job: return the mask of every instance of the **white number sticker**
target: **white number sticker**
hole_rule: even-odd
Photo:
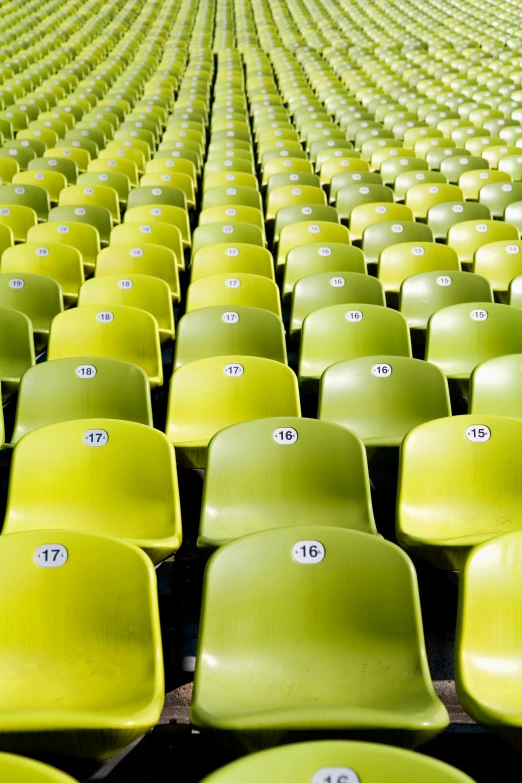
[[[344,287],[345,283],[345,279],[341,277],[334,277],[330,279],[330,285],[333,287]]]
[[[237,377],[241,376],[244,372],[244,367],[240,364],[227,364],[224,368],[224,372],[227,376],[232,377]]]
[[[39,566],[45,568],[56,568],[65,564],[68,559],[68,551],[65,546],[58,544],[44,544],[37,548],[34,554],[34,562]]]
[[[240,252],[238,248],[233,247],[225,249],[225,254],[229,257],[236,257],[238,256]]]
[[[360,778],[352,769],[345,767],[329,767],[319,769],[313,777],[311,783],[360,783]]]
[[[14,278],[9,281],[9,286],[13,289],[19,289],[23,288],[25,284],[23,280],[18,278]]]
[[[120,289],[130,289],[134,286],[132,280],[126,279],[120,279],[117,284]]]
[[[375,212],[378,214],[385,214],[387,211],[386,207],[382,206],[378,206],[377,208],[376,206]]]
[[[230,234],[234,233],[234,227],[231,225],[230,225],[223,226],[222,231],[222,232],[226,234]]]
[[[304,207],[301,209],[301,213],[304,215],[311,215],[312,213],[312,208],[310,207]]]
[[[521,251],[520,250],[519,246],[515,245],[508,245],[506,248],[506,252],[509,254],[517,254]]]
[[[159,207],[155,207],[150,210],[150,214],[155,217],[159,217],[162,213],[162,211]]]
[[[284,427],[276,429],[273,433],[273,439],[277,444],[282,445],[291,445],[295,443],[298,438],[298,434],[296,430],[292,428]]]
[[[222,316],[222,321],[226,323],[233,324],[237,323],[239,320],[239,314],[236,312],[225,312]]]
[[[298,542],[293,546],[292,553],[292,557],[297,563],[304,564],[318,564],[325,558],[325,548],[319,541],[309,540],[303,540]]]
[[[354,311],[348,311],[345,316],[347,321],[354,322],[360,322],[363,318],[363,314],[361,311],[357,310],[352,310]]]
[[[102,311],[96,314],[96,320],[101,323],[108,323],[113,321],[114,320],[114,316],[112,312],[108,311]]]
[[[142,257],[144,253],[143,249],[141,248],[132,248],[129,252],[131,257]]]
[[[225,281],[225,284],[227,287],[232,289],[239,288],[241,284],[239,279],[235,278],[230,278]]]
[[[236,215],[237,214],[237,210],[234,208],[227,208],[225,211],[226,216],[232,217]]]
[[[40,257],[45,257],[49,255],[49,249],[46,247],[38,247],[35,252],[36,255]]]
[[[69,227],[65,225],[61,225],[57,227],[57,232],[60,234],[65,234],[69,233]]]
[[[318,225],[312,225],[308,227],[308,231],[313,234],[319,233],[321,229],[320,228]]]
[[[440,286],[450,286],[452,283],[452,278],[448,276],[439,276],[436,280],[437,284]]]
[[[99,447],[103,446],[107,444],[109,438],[108,434],[105,430],[99,429],[90,429],[85,432],[83,436],[83,440],[84,444],[88,446]]]
[[[89,379],[95,377],[97,372],[95,365],[79,365],[76,369],[76,375],[80,378],[85,379]]]
[[[152,232],[152,227],[149,225],[142,225],[144,226],[140,226],[140,232],[146,234],[148,234]]]
[[[75,209],[75,215],[80,216],[85,216],[86,212],[85,208],[81,207],[79,207]]]
[[[393,233],[402,233],[404,229],[402,225],[398,224],[393,224],[395,225],[392,225],[391,229]]]
[[[318,253],[320,256],[325,257],[330,256],[332,252],[331,248],[326,247],[323,247],[319,248]]]
[[[461,213],[465,210],[464,209],[463,205],[457,204],[452,207],[452,211],[455,213]]]
[[[378,363],[373,366],[371,371],[374,376],[379,377],[389,377],[392,373],[392,368],[389,364],[383,363]]]
[[[485,224],[478,224],[476,227],[476,231],[482,233],[484,233],[488,231],[488,226]]]
[[[475,309],[477,310],[473,310],[470,314],[471,319],[477,321],[483,321],[487,319],[488,317],[488,313],[486,310],[480,309]]]
[[[490,439],[491,435],[490,429],[484,425],[471,425],[466,429],[465,434],[467,439],[472,442],[485,442]]]
[[[413,247],[411,251],[414,256],[420,256],[424,255],[425,251],[424,247],[416,246],[414,247]]]

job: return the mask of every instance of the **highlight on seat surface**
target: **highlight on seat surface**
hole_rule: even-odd
[[[301,382],[306,383],[317,384],[322,374],[329,366],[345,359],[382,354],[411,357],[411,345],[409,331],[405,318],[399,312],[377,305],[362,303],[352,303],[324,307],[309,314],[303,321],[298,375]]]
[[[283,323],[277,315],[259,307],[239,306],[232,308],[227,305],[202,308],[186,313],[178,323],[174,364],[176,368],[188,362],[212,356],[233,355],[260,356],[285,363],[287,358]]]
[[[227,273],[214,274],[197,279],[188,286],[186,300],[186,312],[218,305],[228,305],[232,307],[241,305],[266,309],[281,317],[281,305],[278,287],[275,282],[267,277],[246,272],[239,272],[231,274]]]
[[[395,743],[413,747],[433,737],[448,724],[448,715],[433,689],[426,658],[417,583],[413,564],[398,547],[368,533],[325,526],[299,526],[274,529],[245,536],[218,549],[209,562],[204,579],[203,600],[191,717],[194,726],[232,731],[250,747],[290,740],[294,732],[350,732],[359,737],[378,735]],[[247,616],[248,622],[237,622]]]
[[[96,418],[64,421],[34,429],[21,439],[14,449],[3,534],[49,528],[74,529],[106,534],[126,540],[144,549],[154,562],[159,562],[177,550],[181,543],[181,522],[174,452],[165,435],[149,426],[119,419]],[[32,481],[33,491],[27,492],[27,481]]]
[[[477,366],[473,372],[470,379],[469,412],[475,414],[494,414],[516,418],[522,418],[522,354],[511,354],[488,360]]]
[[[60,753],[90,759],[108,759],[152,728],[160,717],[164,696],[161,638],[155,573],[152,563],[138,548],[109,537],[62,529],[50,528],[0,536],[0,560],[2,577],[12,587],[0,597],[0,655],[5,662],[1,667],[0,688],[3,708],[0,723],[3,749],[31,753]],[[34,686],[29,690],[36,652],[38,650],[38,669]],[[96,565],[96,580],[91,579],[94,561]],[[36,686],[43,679],[49,684],[46,688]]]
[[[459,700],[468,714],[477,722],[490,731],[499,735],[520,751],[522,738],[522,718],[520,705],[521,677],[520,663],[519,620],[521,608],[521,573],[519,565],[522,554],[522,531],[502,535],[486,542],[472,550],[460,575],[455,665],[455,682]]]
[[[86,305],[60,314],[52,321],[49,341],[48,360],[71,357],[98,356],[124,360],[140,366],[147,374],[151,387],[161,386],[163,382],[163,375],[158,324],[153,316],[140,309],[118,305],[113,305],[106,309],[96,305]]]
[[[128,362],[108,358],[84,356],[80,358],[66,358],[37,364],[25,372],[20,383],[14,427],[11,443],[16,443],[26,433],[38,428],[63,421],[96,418],[112,419],[116,418],[152,426],[152,416],[149,381],[143,369]]]
[[[28,316],[21,312],[0,306],[0,379],[3,398],[15,391],[19,384],[21,376],[30,367],[35,364],[35,354],[32,325]]]
[[[51,322],[56,315],[63,311],[63,296],[60,286],[56,280],[39,274],[13,273],[1,273],[0,278],[0,308],[6,308],[20,311],[30,319],[36,343],[43,343],[47,341]]]
[[[400,300],[399,309],[406,318],[410,329],[426,329],[430,318],[437,311],[455,304],[471,302],[493,303],[493,295],[490,284],[485,278],[477,274],[460,271],[440,269],[434,272],[425,272],[412,275],[403,280],[400,290]]]
[[[260,357],[230,355],[201,359],[187,363],[176,369],[171,377],[166,431],[169,439],[175,447],[178,462],[185,467],[204,468],[208,441],[220,430],[233,424],[253,419],[277,416],[300,416],[300,406],[297,379],[292,370],[283,363]]]
[[[376,533],[371,503],[369,478],[365,450],[358,437],[342,427],[308,418],[279,417],[258,419],[230,426],[217,433],[209,443],[205,476],[198,546],[217,547],[242,536],[265,529],[291,525],[322,524]]]
[[[319,419],[332,422],[347,428],[358,435],[367,446],[400,446],[407,433],[415,427],[427,421],[452,415],[447,381],[443,373],[435,366],[420,360],[398,356],[377,355],[347,360],[332,365],[325,370],[321,379],[318,414]]]
[[[425,783],[474,783],[467,775],[443,762],[422,754],[386,745],[363,742],[331,740],[304,742],[254,753],[231,763],[205,778],[201,783],[244,783],[245,779],[252,783],[301,783],[306,780],[315,783],[356,783],[361,780],[370,783]]]
[[[23,757],[5,753],[0,753],[0,778],[13,783],[75,783],[75,781],[68,775],[46,764]]]
[[[400,544],[412,553],[421,555],[443,570],[460,571],[467,554],[472,547],[501,534],[522,529],[522,495],[519,477],[521,468],[522,420],[500,416],[473,413],[429,422],[411,430],[402,446],[397,512],[397,537]]]

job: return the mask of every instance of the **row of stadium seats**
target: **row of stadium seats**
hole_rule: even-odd
[[[432,684],[425,648],[417,578],[409,553],[460,577],[456,687],[468,715],[519,747],[520,490],[522,325],[522,165],[520,68],[517,2],[504,11],[497,0],[352,1],[322,0],[50,0],[10,1],[0,10],[0,333],[0,380],[7,414],[2,446],[13,449],[0,547],[0,671],[0,749],[31,756],[46,754],[108,760],[158,723],[164,700],[163,655],[155,569],[183,544],[179,489],[187,469],[205,469],[198,544],[207,558],[191,718],[194,726],[235,735],[249,751],[313,737],[377,739],[381,745],[340,742],[303,743],[255,754],[211,775],[208,782],[231,783],[244,779],[325,783],[470,783],[463,773],[392,744],[416,747],[444,730],[450,719]],[[401,447],[395,544],[383,539],[374,519],[369,468],[376,451]],[[66,775],[0,753],[0,779],[66,782]],[[152,422],[170,381],[164,432]],[[300,416],[312,397],[318,416]],[[483,19],[488,8],[497,16],[492,28]]]

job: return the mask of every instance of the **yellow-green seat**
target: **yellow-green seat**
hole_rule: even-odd
[[[109,210],[104,207],[92,204],[87,204],[83,205],[61,205],[50,210],[48,217],[48,222],[57,222],[61,224],[66,224],[70,222],[76,222],[89,225],[97,230],[101,244],[106,245],[109,241],[113,226],[112,216]]]
[[[284,330],[281,318],[269,310],[258,307],[225,304],[205,307],[188,312],[179,320],[177,333],[174,366],[176,368],[188,362],[213,356],[234,355],[259,356],[286,363],[287,359]]]
[[[121,210],[126,207],[131,185],[127,174],[110,171],[90,171],[80,174],[77,179],[77,186],[86,187],[97,186],[107,187],[116,192],[118,199],[118,205]],[[121,219],[118,213],[117,222]],[[113,201],[113,196],[111,195],[111,201]]]
[[[267,195],[266,213],[267,221],[276,218],[278,211],[282,208],[289,206],[303,204],[301,205],[319,204],[326,205],[326,196],[324,190],[316,186],[299,184],[294,186],[291,184],[272,188]]]
[[[474,783],[467,775],[447,764],[422,754],[386,745],[364,742],[325,741],[303,742],[252,754],[225,766],[204,779],[203,783],[243,783],[247,780],[251,783],[297,783],[316,780],[320,783],[350,783],[359,780],[371,783],[422,783]]]
[[[0,263],[0,272],[14,275],[26,273],[51,277],[59,284],[64,297],[69,303],[76,301],[78,296],[78,292],[85,279],[82,258],[79,250],[74,247],[57,243],[47,243],[43,245],[28,241],[5,250],[2,255]]]
[[[501,240],[483,245],[476,250],[473,268],[476,273],[488,279],[494,291],[504,294],[509,290],[511,281],[522,273],[522,241]]]
[[[140,180],[140,187],[144,187],[161,188],[166,186],[182,190],[186,198],[188,207],[192,210],[195,206],[195,187],[193,178],[184,172],[177,172],[165,174],[153,173],[143,175]]]
[[[256,245],[264,248],[264,232],[256,225],[240,222],[216,222],[198,226],[193,233],[192,244],[192,256],[194,256],[198,250],[206,246],[227,243],[242,243]]]
[[[414,221],[412,212],[407,206],[399,204],[390,203],[387,201],[379,203],[360,204],[352,209],[350,217],[350,234],[353,240],[362,240],[363,235],[367,228],[377,223],[393,221],[395,222],[404,221]]]
[[[131,244],[136,247],[147,244],[165,247],[174,253],[178,268],[184,269],[185,265],[181,231],[176,226],[158,221],[131,221],[114,227],[110,235],[110,246],[122,244]]]
[[[0,381],[3,398],[7,396],[17,389],[22,375],[27,369],[35,364],[35,352],[33,340],[33,330],[31,321],[25,313],[5,307],[0,307]]]
[[[363,302],[376,305],[385,306],[384,291],[379,281],[368,275],[353,271],[346,271],[342,269],[311,274],[301,277],[296,281],[293,291],[292,304],[290,320],[290,336],[299,336],[303,322],[308,314],[325,307],[338,304],[348,304],[352,302]]]
[[[300,406],[297,379],[292,370],[285,364],[260,357],[230,355],[200,359],[183,365],[174,371],[170,384],[166,434],[175,447],[177,462],[186,467],[201,468],[205,466],[207,446],[211,438],[224,427],[244,421],[275,416],[300,416]]]
[[[279,268],[285,264],[287,255],[295,248],[311,244],[322,243],[338,243],[346,245],[350,245],[351,241],[350,234],[346,227],[337,223],[326,221],[303,221],[285,226],[281,231],[279,239],[277,259],[277,267]]]
[[[476,274],[449,269],[415,274],[404,279],[400,289],[400,300],[399,309],[406,318],[410,329],[426,329],[430,317],[440,309],[456,304],[470,302],[493,303],[493,296],[490,284],[485,278]]]
[[[68,146],[57,146],[47,150],[43,153],[45,158],[64,158],[75,162],[80,172],[86,171],[91,159],[89,151],[83,148],[71,144]]]
[[[274,265],[271,253],[265,248],[244,243],[231,244],[209,245],[200,249],[192,258],[191,271],[191,280],[195,281],[199,278],[215,274],[245,272],[264,276],[274,280]]]
[[[78,306],[93,305],[110,308],[113,304],[141,309],[151,314],[157,321],[161,343],[174,338],[174,317],[171,291],[167,282],[157,277],[144,274],[127,274],[123,275],[98,275],[84,283],[79,291]]]
[[[11,468],[6,514],[2,535],[50,528],[103,533],[139,546],[157,563],[177,550],[181,544],[181,520],[174,452],[165,435],[150,426],[121,419],[92,418],[57,422],[28,432],[15,446]],[[30,478],[33,489],[30,494],[24,488]]]
[[[223,224],[228,223],[233,224],[239,222],[243,224],[256,226],[260,229],[264,237],[265,232],[264,227],[264,220],[262,212],[257,208],[248,206],[236,205],[229,206],[225,205],[220,205],[201,210],[199,217],[199,226],[215,223]]]
[[[130,275],[149,275],[165,281],[169,286],[173,301],[177,302],[180,298],[180,286],[178,269],[174,252],[167,247],[141,242],[136,246],[131,243],[114,244],[104,249],[99,253],[96,263],[95,277],[101,277],[107,275],[116,276],[120,279]]]
[[[426,359],[435,364],[451,379],[467,380],[475,367],[486,360],[503,355],[522,352],[522,311],[517,308],[495,303],[472,302],[453,305],[435,312],[429,320],[426,347]]]
[[[378,222],[366,227],[362,242],[362,248],[367,264],[377,264],[382,251],[392,245],[406,243],[429,243],[434,241],[431,228],[425,224],[408,220],[400,221],[392,221]]]
[[[468,222],[473,220],[482,221],[487,221],[491,220],[491,213],[488,207],[482,204],[465,201],[458,202],[448,202],[435,205],[430,210],[427,217],[427,223],[433,232],[434,239],[446,242],[450,230],[453,225],[463,222]]]
[[[308,524],[321,524],[357,530],[368,533],[376,533],[371,503],[369,477],[365,451],[359,438],[342,427],[308,418],[277,417],[244,422],[221,430],[209,441],[198,542],[199,546],[216,547],[245,535],[270,528]]]
[[[48,353],[48,360],[62,358],[88,356],[99,356],[124,360],[138,365],[146,372],[152,387],[161,386],[163,382],[163,375],[158,324],[152,315],[142,310],[119,305],[104,309],[96,305],[86,305],[82,307],[69,310],[56,316],[51,325]]]
[[[51,222],[36,225],[28,230],[27,237],[27,242],[39,245],[50,244],[59,244],[77,249],[81,255],[85,272],[93,271],[96,262],[96,258],[100,250],[100,236],[98,230],[93,226],[86,223],[68,221],[63,223],[59,222]]]
[[[437,204],[452,201],[458,201],[463,199],[463,195],[461,189],[455,185],[429,182],[429,183],[418,184],[408,189],[405,195],[405,204],[411,209],[415,219],[426,219],[430,209]]]
[[[204,177],[202,187],[203,191],[216,187],[227,186],[225,187],[247,186],[257,188],[258,186],[258,181],[255,175],[247,172],[221,172],[213,174],[208,174]]]
[[[510,354],[485,361],[477,366],[473,372],[470,379],[469,413],[481,415],[482,413],[522,418],[521,376],[522,354]]]
[[[48,214],[50,210],[50,202],[48,192],[42,187],[35,185],[16,185],[13,184],[0,186],[0,205],[4,205],[9,207],[18,206],[25,206],[35,211],[39,221],[44,221],[48,219]]]
[[[87,173],[112,173],[124,175],[128,180],[131,187],[137,187],[139,182],[138,169],[137,165],[134,161],[127,158],[114,157],[110,158],[100,157],[90,162],[87,167]]]
[[[186,209],[176,206],[160,204],[157,205],[151,204],[127,208],[125,214],[124,223],[137,222],[145,223],[150,222],[160,222],[175,226],[180,230],[183,244],[183,247],[189,247],[191,243],[191,236],[188,213]]]
[[[378,277],[386,292],[399,292],[402,283],[407,277],[420,273],[440,270],[455,270],[460,271],[460,263],[456,252],[453,248],[432,242],[404,242],[384,248],[380,255],[378,265]]]
[[[291,298],[294,287],[298,280],[308,275],[324,272],[337,272],[341,270],[366,274],[366,267],[363,252],[358,248],[337,242],[321,242],[294,247],[288,254],[284,267],[283,288],[282,286],[283,301],[287,301]]]
[[[160,624],[154,568],[149,558],[137,548],[114,538],[52,527],[0,537],[1,578],[12,586],[3,592],[0,601],[0,646],[2,659],[0,689],[3,707],[1,721],[2,745],[6,750],[13,746],[18,752],[57,754],[99,760],[111,757],[157,724],[163,704],[164,690]],[[45,442],[41,466],[49,461],[52,443]],[[75,492],[85,493],[84,475],[75,484]],[[32,680],[36,683],[30,695],[26,689]],[[93,561],[96,565],[96,580],[92,578]],[[35,687],[44,680],[48,687]],[[32,779],[26,776],[20,779],[27,783]],[[61,485],[59,474],[52,477]]]
[[[60,193],[63,189],[67,187],[67,180],[64,174],[58,171],[46,170],[36,170],[32,169],[14,175],[12,181],[12,186],[19,186],[32,185],[40,187],[47,191],[49,197],[50,203],[55,204],[57,203]]]
[[[426,423],[412,430],[402,446],[397,514],[397,538],[404,548],[427,559],[437,567],[447,571],[460,571],[471,548],[499,535],[522,529],[522,517],[520,495],[520,460],[522,437],[522,420],[482,413],[451,417]]]
[[[216,305],[245,305],[269,310],[281,318],[281,307],[279,291],[274,281],[266,277],[251,273],[235,272],[231,275],[226,273],[213,274],[194,280],[187,289],[186,312]]]
[[[394,195],[392,189],[387,186],[381,184],[353,183],[337,190],[335,196],[335,205],[341,219],[348,221],[349,226],[352,212],[358,206],[369,203],[393,203],[394,199]]]
[[[291,205],[279,208],[275,218],[273,234],[273,239],[274,243],[278,242],[284,228],[291,225],[302,222],[313,223],[317,225],[323,225],[327,223],[340,224],[339,215],[336,208],[330,205],[313,203],[306,205]]]
[[[37,342],[46,342],[49,332],[50,324],[55,315],[63,311],[64,306],[62,293],[59,283],[55,280],[40,274],[22,273],[0,273],[0,308],[6,308],[16,310],[25,314],[31,322],[34,336]]]
[[[66,774],[46,764],[23,757],[4,753],[0,753],[0,777],[11,783],[74,783],[73,778]]]
[[[384,354],[411,357],[411,347],[409,331],[405,318],[398,312],[379,305],[363,303],[351,303],[334,305],[316,310],[310,314],[303,320],[298,374],[301,382],[310,382],[315,386],[325,370],[331,365],[347,359],[371,355]]]
[[[127,209],[138,207],[146,205],[155,206],[168,205],[181,208],[187,210],[187,200],[184,191],[179,188],[169,186],[155,187],[147,186],[149,187],[140,186],[132,189],[128,197]]]
[[[287,741],[307,731],[324,736],[350,731],[364,737],[381,732],[412,748],[436,735],[450,722],[445,708],[434,693],[425,652],[418,589],[413,563],[397,546],[369,533],[319,525],[278,528],[245,536],[215,551],[206,569],[191,719],[194,726],[233,731],[243,742],[259,747],[273,743],[274,737]]]
[[[152,427],[152,417],[149,382],[145,372],[139,367],[128,362],[101,357],[83,356],[79,358],[74,357],[39,363],[25,372],[21,381],[17,401],[16,416],[11,443],[17,443],[27,432],[63,421],[98,418],[133,421]]]
[[[494,183],[484,185],[479,192],[479,202],[486,205],[490,210],[493,218],[502,219],[507,207],[514,202],[518,202],[522,201],[522,182],[492,182]]]
[[[94,206],[108,210],[114,223],[119,223],[120,219],[120,206],[118,194],[114,188],[102,184],[90,185],[84,185],[78,184],[66,188],[62,190],[59,196],[59,206]]]
[[[499,221],[487,220],[468,220],[451,226],[448,233],[448,245],[456,250],[461,264],[472,264],[476,252],[482,245],[503,240],[519,240],[519,230],[513,225]]]
[[[318,414],[318,418],[347,428],[358,435],[367,446],[399,447],[409,430],[427,421],[452,415],[447,381],[441,370],[427,362],[401,356],[372,355],[339,362],[327,368],[321,379]]]

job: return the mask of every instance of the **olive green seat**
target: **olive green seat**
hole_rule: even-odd
[[[318,414],[319,419],[338,424],[357,434],[367,446],[380,446],[393,447],[400,446],[405,436],[410,430],[426,421],[451,415],[451,410],[447,380],[438,368],[424,361],[400,356],[375,355],[342,361],[327,368],[321,379]]]
[[[423,424],[410,432],[402,445],[397,512],[397,536],[399,544],[412,553],[420,555],[442,570],[459,572],[471,548],[496,536],[522,529],[522,496],[520,478],[522,446],[522,420],[481,413],[440,419]]]
[[[62,224],[70,222],[75,222],[84,223],[92,226],[98,231],[102,245],[108,244],[113,226],[113,222],[111,214],[105,207],[88,204],[75,206],[76,205],[59,206],[51,209],[47,218],[49,222],[58,222]]]
[[[517,308],[495,303],[471,302],[448,306],[434,313],[428,323],[426,347],[426,359],[440,367],[448,378],[467,381],[476,366],[486,360],[509,354],[522,352],[522,311]]]
[[[136,547],[110,537],[46,526],[45,529],[0,536],[0,573],[11,589],[0,591],[0,647],[2,659],[0,685],[2,704],[1,730],[3,748],[25,753],[103,760],[114,756],[158,723],[164,700],[164,682],[159,614],[155,573],[151,561]],[[83,494],[83,480],[75,481],[74,489]],[[39,781],[24,772],[23,783]],[[70,779],[61,776],[50,781],[65,783]],[[37,687],[36,682],[46,682],[48,687]],[[53,447],[52,442],[46,442],[47,453]],[[93,581],[93,561],[96,565],[96,577]],[[29,695],[27,688],[30,683],[35,683]],[[4,777],[12,783],[17,777]]]
[[[357,171],[349,171],[334,175],[331,181],[329,191],[329,203],[335,204],[338,192],[342,189],[347,187],[356,186],[360,187],[366,185],[370,186],[377,185],[382,186],[383,180],[381,175],[375,172]],[[379,195],[378,200],[383,200]]]
[[[489,209],[486,205],[467,201],[459,201],[457,202],[447,202],[435,205],[429,210],[427,218],[427,225],[432,229],[435,240],[441,240],[446,241],[451,227],[458,223],[469,221],[487,221],[491,220],[491,213]]]
[[[135,207],[147,205],[166,205],[178,207],[187,210],[187,200],[184,191],[178,188],[164,185],[160,187],[142,186],[131,189],[127,203],[127,208],[131,209]]]
[[[352,184],[339,189],[336,193],[335,205],[339,215],[340,219],[347,221],[350,227],[350,218],[353,210],[361,204],[394,202],[394,197],[392,189],[387,186],[379,184]]]
[[[63,296],[59,284],[51,278],[38,274],[14,273],[1,273],[0,278],[0,308],[8,308],[24,313],[31,321],[34,336],[37,344],[47,341],[51,320],[59,313],[63,311]]]
[[[309,203],[281,207],[276,213],[274,225],[274,241],[278,242],[282,230],[286,227],[294,224],[306,221],[318,221],[335,224],[339,223],[339,215],[335,207],[324,204]]]
[[[184,364],[176,369],[171,377],[166,430],[167,436],[175,447],[177,461],[185,467],[204,468],[208,443],[213,436],[224,427],[244,421],[275,416],[300,416],[300,406],[297,379],[292,370],[283,363],[260,357],[229,355],[201,359]]]
[[[23,375],[18,395],[15,424],[11,441],[14,445],[23,435],[35,429],[62,421],[89,418],[122,419],[152,426],[152,414],[148,378],[141,368],[128,362],[100,357],[84,356],[80,358],[69,358],[40,363],[31,368]]]
[[[395,200],[400,201],[404,201],[409,190],[421,184],[427,184],[431,185],[446,184],[446,177],[439,172],[413,169],[415,170],[405,171],[397,176],[394,183],[394,190]]]
[[[23,757],[4,753],[0,753],[0,777],[11,783],[75,783],[75,781],[68,775],[46,764]]]
[[[271,745],[309,732],[327,737],[340,731],[360,737],[380,735],[412,748],[434,736],[448,724],[448,714],[433,689],[425,652],[418,588],[413,564],[397,546],[368,533],[320,525],[275,528],[245,536],[218,549],[209,560],[205,578],[191,717],[194,726],[231,731],[250,748]]]
[[[447,764],[425,755],[394,747],[364,742],[323,740],[314,742],[304,742],[259,752],[238,760],[218,770],[204,779],[201,783],[243,783],[247,780],[251,783],[301,783],[311,781],[315,783],[356,783],[361,780],[367,783],[462,783],[474,783],[467,775]]]
[[[299,336],[303,322],[308,314],[325,307],[338,304],[348,304],[352,302],[361,302],[376,305],[385,306],[385,299],[383,287],[377,279],[369,275],[356,272],[345,271],[341,269],[330,272],[322,272],[301,277],[294,286],[290,319],[290,336]]]
[[[249,186],[240,186],[230,187],[222,186],[208,189],[204,191],[201,209],[203,210],[217,206],[228,205],[239,205],[252,207],[262,211],[262,204],[261,195],[257,189]]]
[[[275,313],[258,307],[221,305],[201,308],[186,313],[178,322],[174,366],[176,368],[188,362],[213,356],[234,355],[258,356],[286,363],[287,358],[283,323]]]
[[[393,245],[383,250],[380,255],[377,274],[386,292],[398,292],[404,280],[411,275],[429,271],[435,271],[440,269],[460,271],[460,263],[456,251],[447,246],[431,242],[407,242]]]
[[[227,273],[215,274],[199,278],[190,284],[187,290],[186,305],[186,312],[217,305],[228,305],[232,308],[237,305],[243,305],[267,309],[281,317],[281,306],[278,288],[274,281],[266,277],[255,274],[243,272],[231,275]]]
[[[317,310],[307,315],[303,322],[298,374],[301,382],[317,384],[323,373],[330,365],[352,358],[383,354],[411,357],[411,347],[409,331],[405,318],[399,312],[378,305],[362,303],[351,303],[334,305]]]
[[[431,316],[440,309],[453,305],[468,302],[493,303],[493,294],[488,280],[476,274],[451,269],[420,273],[409,276],[402,283],[400,290],[400,300],[399,309],[406,318],[410,329],[426,329]]]
[[[18,185],[12,184],[0,186],[0,205],[13,206],[24,206],[34,210],[40,222],[47,220],[50,209],[50,202],[48,193],[44,188],[34,185]]]
[[[520,661],[519,619],[522,608],[522,589],[521,570],[517,566],[522,555],[522,531],[514,531],[491,539],[472,550],[462,570],[460,579],[455,660],[455,682],[459,701],[465,710],[477,723],[507,741],[519,751],[522,746],[522,722],[521,699],[522,687]]]
[[[492,289],[500,294],[505,295],[508,290],[513,279],[522,274],[522,242],[518,240],[501,240],[482,245],[475,253],[473,269],[475,273],[484,277],[490,282]]]
[[[370,226],[365,230],[362,241],[362,248],[367,264],[377,264],[381,253],[386,248],[395,244],[411,242],[415,243],[434,242],[434,237],[431,229],[428,225],[411,221],[385,221],[387,222],[376,223]]]
[[[518,202],[522,201],[522,182],[494,182],[496,183],[487,184],[482,187],[479,192],[479,203],[486,205],[490,210],[492,217],[502,219],[508,206],[514,202]],[[512,215],[508,222],[514,222]]]
[[[369,478],[365,450],[359,439],[342,427],[308,418],[278,418],[259,419],[234,425],[218,432],[209,443],[198,542],[201,547],[217,547],[242,536],[270,528],[308,524],[326,525],[353,529],[368,533],[376,533],[371,503]]]
[[[325,272],[333,272],[344,271],[366,275],[366,266],[363,252],[357,247],[340,243],[315,243],[308,245],[301,245],[291,250],[288,254],[284,269],[282,292],[284,301],[290,300],[296,284],[299,280],[308,275]]]
[[[10,475],[7,506],[2,535],[49,528],[86,531],[114,536],[141,547],[156,564],[177,550],[181,544],[181,519],[174,452],[165,435],[153,427],[120,419],[91,418],[76,420],[65,420],[34,429],[19,440],[14,449]],[[32,483],[32,490],[29,494],[25,488],[29,479]]]
[[[132,307],[117,305],[111,305],[110,309],[96,305],[86,305],[63,312],[55,317],[51,325],[48,352],[48,360],[87,356],[98,356],[128,361],[141,367],[146,373],[152,387],[161,386],[163,382],[163,375],[158,324],[153,316],[143,310]]]
[[[32,324],[28,316],[22,312],[0,306],[0,379],[2,396],[6,397],[16,389],[24,372],[35,364],[35,353]]]
[[[506,416],[514,418],[522,418],[522,354],[515,353],[488,360],[477,366],[473,372],[470,379],[469,413],[476,414],[490,414]]]
[[[141,309],[151,314],[157,322],[161,342],[174,339],[174,317],[171,290],[167,282],[157,277],[145,274],[126,274],[122,275],[99,275],[85,282],[80,289],[77,306],[96,305],[110,309],[112,305],[119,305]]]

